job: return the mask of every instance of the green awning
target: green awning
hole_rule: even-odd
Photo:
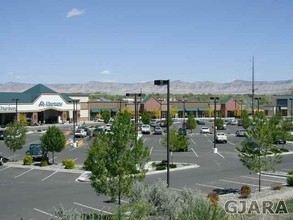
[[[199,111],[204,111],[208,109],[209,108],[203,107],[187,107],[186,106],[185,111],[190,111],[194,112]],[[178,111],[184,111],[184,108],[182,107],[177,108]]]
[[[90,113],[100,113],[104,111],[115,112],[119,111],[117,109],[105,108],[93,108],[89,110],[92,112]]]

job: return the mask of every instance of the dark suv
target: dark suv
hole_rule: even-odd
[[[42,148],[41,144],[31,144],[28,150],[27,152],[26,150],[26,155],[28,155],[32,156],[34,160],[41,160],[42,158],[46,158],[48,156],[46,151],[45,153]]]

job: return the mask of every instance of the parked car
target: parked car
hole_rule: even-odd
[[[33,160],[40,160],[45,157],[49,158],[48,157],[48,156],[47,152],[44,152],[42,148],[41,144],[30,144],[30,146],[28,150],[26,151],[26,155],[28,155],[32,156]]]
[[[204,134],[206,133],[210,133],[210,129],[207,127],[202,127],[200,132]]]
[[[227,143],[227,135],[224,133],[217,133],[216,136],[216,143]]]
[[[203,120],[198,120],[197,123],[199,125],[205,125],[205,121]]]
[[[107,130],[108,132],[111,131],[111,124],[109,123],[107,124],[106,124],[104,128],[106,132]]]
[[[150,134],[151,132],[151,126],[148,124],[144,124],[141,126],[141,130],[142,134]]]
[[[156,126],[154,129],[154,134],[157,135],[161,135],[163,132],[162,128],[160,126]]]
[[[77,129],[75,132],[75,137],[78,137],[83,138],[87,136],[87,132],[83,129]]]
[[[4,130],[0,130],[0,140],[4,140]]]
[[[152,127],[155,127],[159,125],[159,123],[157,119],[152,119],[150,123],[151,128]]]
[[[187,131],[186,128],[179,128],[178,133],[180,135],[187,135]]]
[[[244,129],[240,129],[236,131],[236,136],[238,137],[242,137],[246,136],[246,130]]]

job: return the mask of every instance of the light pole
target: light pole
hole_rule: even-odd
[[[214,142],[213,153],[217,153],[216,140],[216,107],[217,99],[218,101],[219,97],[210,97],[211,101],[212,99],[214,103]]]
[[[257,100],[257,105],[258,113],[260,109],[259,108],[259,100],[262,98],[260,97],[255,97],[255,100]]]
[[[240,102],[240,115],[242,121],[242,111],[243,100],[238,101]],[[243,123],[244,122],[242,122],[242,123]]]
[[[293,99],[291,98],[288,99],[291,101],[290,115],[291,115],[290,117],[291,121],[291,125],[293,123],[292,119],[292,101]]]
[[[72,116],[73,122],[73,145],[75,148],[75,140],[76,142],[75,135],[75,100],[70,101],[73,103],[73,112]]]
[[[170,80],[154,80],[154,85],[160,86],[167,85],[167,120],[167,187],[171,186],[170,185],[170,134],[169,130],[170,122]]]
[[[12,99],[14,102],[15,100],[16,110],[16,116],[15,121],[18,122],[18,103],[19,99],[17,97],[16,99]]]
[[[186,101],[189,101],[185,99],[181,100],[177,100],[180,101],[183,103],[183,126],[185,126],[185,108],[186,110],[185,105]]]
[[[135,108],[135,125],[136,139],[134,140],[137,140],[138,122],[138,117],[137,102],[137,96],[141,97],[145,95],[146,94],[144,94],[140,92],[141,93],[126,93],[126,95],[127,97],[132,96],[136,97],[135,98],[134,102]]]

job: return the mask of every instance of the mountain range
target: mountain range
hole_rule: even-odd
[[[43,84],[53,90],[60,93],[87,93],[85,94],[93,93],[103,93],[115,95],[124,95],[127,93],[137,93],[141,92],[146,94],[159,93],[166,93],[166,86],[155,86],[153,81],[142,83],[125,83],[107,82],[89,81],[91,82],[76,84]],[[237,80],[226,83],[219,83],[207,81],[203,82],[185,82],[178,80],[176,81],[170,81],[170,93],[175,94],[186,94],[190,93],[195,94],[250,94],[252,90],[252,85],[251,81]],[[255,94],[293,94],[293,80],[285,80],[281,81],[254,81]],[[11,82],[0,84],[0,92],[22,92],[34,86],[36,84],[31,84]]]

